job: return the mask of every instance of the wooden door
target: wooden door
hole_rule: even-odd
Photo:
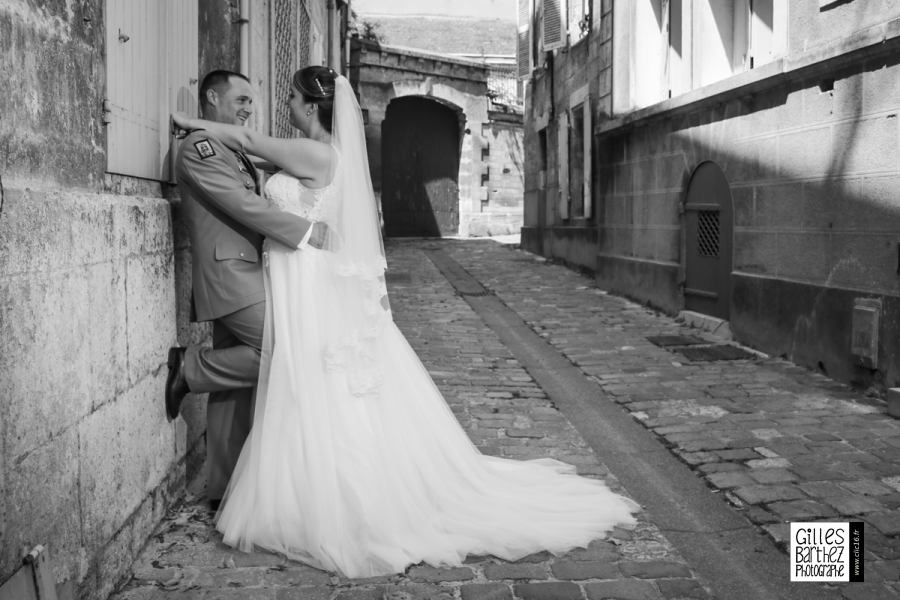
[[[458,177],[460,160],[459,151],[460,128],[458,113],[432,100],[418,97],[404,97],[392,101],[388,106],[382,128],[382,206],[386,236],[420,236],[435,237],[457,234],[459,226],[459,196]]]
[[[729,185],[722,170],[714,162],[708,161],[699,165],[691,176],[685,199],[685,284],[684,293],[686,309],[728,320],[730,315],[732,255],[732,199]]]

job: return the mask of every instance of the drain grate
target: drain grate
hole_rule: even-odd
[[[704,361],[735,360],[752,359],[757,357],[753,354],[735,346],[724,344],[719,345],[677,348],[677,351],[690,360],[695,362]]]
[[[667,348],[673,346],[686,346],[710,343],[694,335],[658,335],[656,336],[648,336],[646,339],[652,343],[660,347]]]
[[[757,356],[741,348],[728,344],[716,344],[694,335],[668,335],[647,336],[647,340],[656,345],[672,352],[680,353],[688,359],[695,362],[729,360],[753,359]]]

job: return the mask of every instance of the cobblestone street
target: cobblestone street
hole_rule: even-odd
[[[576,600],[657,600],[759,597],[808,598],[886,599],[900,596],[900,421],[887,416],[881,402],[785,361],[752,353],[738,360],[691,360],[683,348],[702,348],[722,340],[594,287],[591,278],[508,245],[482,240],[388,240],[390,294],[395,319],[431,373],[466,431],[483,453],[519,459],[549,456],[574,464],[582,474],[603,478],[616,490],[644,505],[635,530],[617,530],[607,539],[559,557],[541,553],[511,564],[491,557],[470,557],[464,567],[445,569],[418,565],[397,576],[350,581],[266,553],[244,554],[222,544],[203,501],[201,481],[166,518],[135,565],[132,579],[113,598],[120,600],[162,598],[352,600]],[[865,583],[838,584],[789,583],[786,552],[789,521],[865,521]],[[493,326],[488,303],[544,340],[547,365],[563,362],[574,389],[588,390],[586,404],[570,403],[548,378],[560,369],[539,366],[520,351],[533,342],[510,343],[511,331]],[[757,573],[758,586],[731,592],[712,563],[744,562],[744,556],[774,557],[770,573]],[[659,453],[678,465],[663,468],[695,491],[668,501],[645,484],[646,462]],[[605,451],[599,433],[604,422],[646,449],[645,453]],[[709,530],[688,530],[667,514],[695,514],[733,519]],[[732,532],[733,553],[713,549],[701,560],[702,544],[725,545]],[[582,416],[595,409],[620,421]],[[676,338],[647,339],[656,336],[697,336],[666,346]]]

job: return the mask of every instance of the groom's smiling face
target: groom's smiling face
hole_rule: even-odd
[[[231,76],[227,84],[216,87],[214,101],[211,97],[211,110],[209,116],[212,120],[227,124],[244,125],[252,114],[253,92],[251,85],[242,78]]]

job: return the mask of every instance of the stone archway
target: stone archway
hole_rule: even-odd
[[[457,234],[459,229],[459,182],[461,113],[433,99],[419,96],[405,96],[391,101],[387,108],[381,136],[382,194],[381,198],[385,233],[388,237],[411,236],[444,236]]]
[[[381,161],[391,156],[382,147],[383,124],[387,116],[388,106],[405,98],[414,98],[418,102],[430,102],[444,108],[444,114],[455,114],[458,121],[456,183],[458,190],[457,225],[437,235],[453,234],[468,237],[473,219],[491,215],[483,210],[489,197],[490,178],[489,163],[490,126],[488,88],[489,66],[477,62],[387,46],[357,39],[351,45],[350,78],[357,92],[366,124],[366,141],[374,191],[384,216],[386,205],[382,176],[389,171]],[[506,146],[498,146],[495,150],[502,151]],[[450,130],[448,122],[442,129]],[[386,131],[390,137],[390,125]]]

